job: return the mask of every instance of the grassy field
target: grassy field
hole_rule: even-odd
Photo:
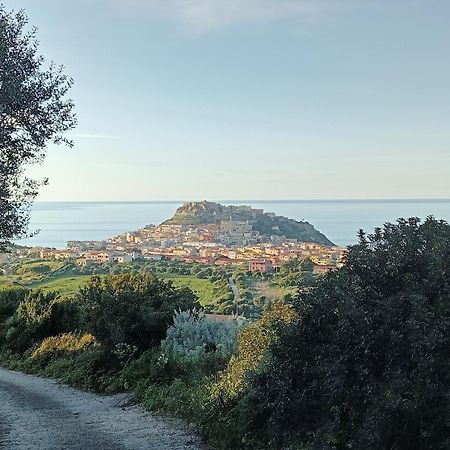
[[[295,293],[295,289],[291,288],[286,288],[279,285],[273,282],[257,280],[253,279],[250,283],[250,287],[253,293],[255,299],[262,296],[269,300],[274,300],[282,298],[288,293],[293,294]]]
[[[50,260],[27,260],[19,262],[21,264],[10,267],[9,270],[14,272],[6,275],[0,276],[0,286],[6,287],[11,286],[19,286],[27,288],[41,288],[45,290],[57,290],[65,293],[75,291],[90,277],[72,274],[71,266],[67,266],[67,262]]]
[[[163,276],[163,278],[168,281],[172,281],[175,286],[186,286],[190,288],[199,298],[201,304],[204,305],[211,303],[214,298],[214,287],[212,283],[208,280],[199,278],[189,275],[174,275],[168,274]]]
[[[5,288],[13,286],[21,286],[27,288],[39,288],[48,291],[52,290],[64,293],[75,292],[90,279],[90,275],[75,275],[69,272],[60,275],[50,276],[46,274],[37,274],[32,271],[28,270],[21,275],[14,275],[0,276],[0,288]],[[197,278],[189,275],[179,275],[163,274],[162,278],[172,281],[175,286],[186,286],[192,289],[194,293],[198,296],[202,305],[210,303],[214,298],[213,284],[209,280]],[[35,263],[26,265],[27,269],[49,264],[48,263]],[[61,269],[61,264],[55,265],[50,269],[55,270]]]
[[[48,291],[52,290],[64,293],[75,292],[85,283],[89,280],[90,276],[83,275],[69,276],[62,275],[43,279],[45,280],[29,279],[23,277],[11,276],[6,276],[0,277],[0,288],[6,288],[14,286],[17,287],[22,287],[30,289],[42,289]]]
[[[75,276],[60,276],[51,278],[42,282],[34,283],[29,286],[31,288],[39,288],[48,291],[58,291],[62,293],[66,293],[75,292],[92,277],[89,275],[77,275]]]

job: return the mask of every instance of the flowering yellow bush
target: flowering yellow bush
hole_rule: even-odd
[[[280,302],[274,302],[270,309],[265,311],[260,320],[251,325],[244,328],[238,335],[237,349],[236,354],[232,356],[225,370],[219,374],[219,380],[212,385],[211,392],[213,398],[219,398],[226,400],[234,398],[240,394],[245,388],[246,374],[257,369],[264,359],[266,352],[269,347],[277,338],[276,331],[276,327],[283,324],[289,324],[296,320],[297,314],[292,305],[287,304]]]
[[[58,336],[49,337],[43,340],[37,349],[33,351],[32,356],[34,358],[51,353],[59,351],[64,351],[71,352],[78,351],[90,346],[100,346],[93,335],[89,334],[78,335],[74,333],[65,333]]]

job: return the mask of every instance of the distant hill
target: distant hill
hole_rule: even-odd
[[[204,201],[187,203],[179,207],[172,218],[164,222],[164,224],[188,224],[192,225],[199,224],[208,224],[217,223],[223,220],[246,222],[252,225],[253,229],[257,230],[260,234],[268,236],[273,235],[282,236],[304,242],[312,242],[324,245],[334,245],[326,236],[315,229],[313,225],[305,221],[298,221],[280,216],[247,206],[227,206],[212,202]]]

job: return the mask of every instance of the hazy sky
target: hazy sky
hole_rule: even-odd
[[[50,177],[50,185],[43,190],[39,200],[271,199],[450,197],[450,0],[146,0],[2,0],[7,8],[25,8],[32,24],[39,26],[40,51],[50,60],[63,65],[76,82],[72,92],[80,125],[72,134],[76,146],[71,150],[51,148],[44,166],[31,169],[33,175]]]

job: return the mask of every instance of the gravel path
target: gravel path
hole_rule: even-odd
[[[124,395],[100,396],[77,390],[49,379],[40,378],[0,368],[0,449],[23,450],[123,450],[127,449],[134,450],[201,450],[200,440],[180,422],[176,420],[161,418],[150,414],[138,406],[126,407]]]

